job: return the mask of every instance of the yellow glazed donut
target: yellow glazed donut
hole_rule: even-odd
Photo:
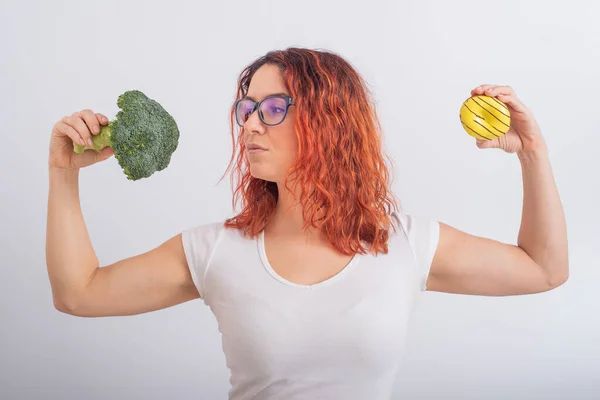
[[[510,124],[510,114],[509,110],[505,104],[497,99],[486,95],[477,95],[469,98],[462,104],[460,111],[460,117],[461,123],[466,132],[471,136],[481,140],[491,140],[503,136],[509,130]]]

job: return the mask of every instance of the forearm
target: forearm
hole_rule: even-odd
[[[79,196],[79,170],[72,170],[57,169],[51,167],[49,171],[49,186],[46,243],[46,262],[54,299],[66,303],[74,302],[80,290],[85,286],[98,266],[98,261],[90,240],[88,232],[83,218]]]
[[[551,282],[564,281],[568,276],[568,253],[566,225],[563,209],[554,178],[546,145],[534,151],[526,153],[519,153],[518,157],[522,166],[523,188],[523,208],[521,225],[517,244],[539,265],[543,268]]]

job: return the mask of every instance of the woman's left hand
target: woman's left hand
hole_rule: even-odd
[[[508,86],[488,85],[481,85],[471,90],[471,95],[486,95],[493,97],[506,104],[510,112],[510,129],[506,134],[499,138],[492,140],[482,140],[476,139],[476,143],[479,148],[498,148],[503,150],[508,153],[525,153],[534,151],[546,147],[539,127],[532,112],[519,100],[512,88]]]

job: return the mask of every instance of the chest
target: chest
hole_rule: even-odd
[[[251,373],[271,378],[277,374],[293,374],[299,371],[309,371],[322,379],[329,374],[336,376],[353,376],[357,371],[365,375],[381,376],[396,363],[398,351],[402,348],[416,284],[412,253],[402,242],[391,242],[389,254],[348,256],[340,255],[328,248],[259,238],[256,242],[226,238],[211,259],[211,267],[206,276],[207,302],[217,319],[228,364],[235,376],[246,376]],[[285,280],[273,278],[269,264]],[[335,278],[323,283],[316,284],[336,274]],[[297,283],[304,286],[293,285],[289,282]]]
[[[282,278],[293,283],[303,285],[313,285],[327,280],[339,274],[352,260],[354,256],[341,254],[329,245],[312,243],[306,241],[277,238],[264,237],[264,249],[267,260],[272,270]]]
[[[245,269],[257,272],[256,277],[247,273],[241,281],[233,278],[234,274],[214,269],[210,306],[219,323],[219,329],[223,335],[223,345],[228,363],[235,375],[253,373],[267,377],[280,375],[290,376],[296,373],[311,374],[325,380],[341,376],[381,377],[394,366],[404,341],[412,297],[409,281],[401,268],[393,267],[393,260],[374,260],[365,256],[339,279],[312,288],[292,286],[272,278],[259,264],[249,263]],[[308,273],[313,277],[319,275],[313,271]],[[298,276],[296,271],[287,277]]]

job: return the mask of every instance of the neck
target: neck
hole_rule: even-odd
[[[302,213],[302,205],[297,203],[299,196],[299,190],[295,194],[285,188],[283,183],[278,183],[278,202],[274,213],[268,225],[268,230],[281,236],[296,237],[305,236],[310,239],[323,240],[322,233],[313,227],[309,227],[305,230],[303,229],[304,221]]]

